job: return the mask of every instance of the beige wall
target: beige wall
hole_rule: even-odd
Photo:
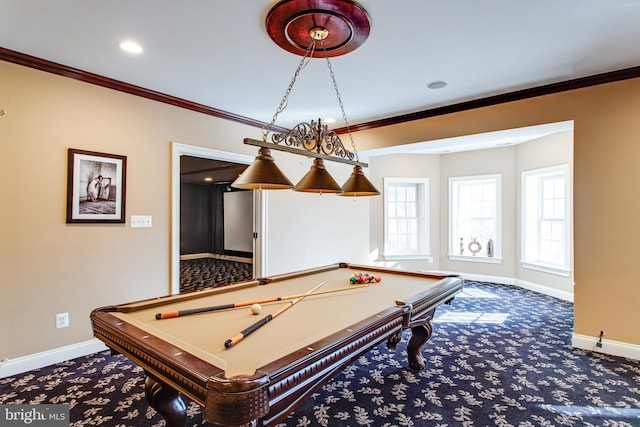
[[[171,141],[254,156],[258,148],[242,145],[243,137],[260,138],[260,129],[243,125],[39,71],[0,61],[0,107],[7,111],[0,119],[0,181],[3,185],[0,230],[0,358],[12,359],[86,341],[92,338],[89,316],[91,310],[98,307],[168,294],[170,290],[171,262]],[[312,196],[286,192],[268,198],[267,211],[269,234],[275,238],[269,249],[267,270],[269,274],[341,260],[362,262],[366,250],[357,238],[368,230],[368,202],[333,197],[331,216],[323,211],[327,196]],[[126,224],[65,224],[67,156],[68,148],[127,155]],[[311,163],[293,161],[288,153],[273,154],[285,170],[292,163],[295,170],[289,175],[292,180],[300,179],[297,168],[306,172]],[[152,215],[152,229],[131,229],[130,215]],[[55,314],[65,312],[70,314],[70,328],[55,329]],[[349,175],[349,169],[341,166],[336,174],[341,181]],[[311,229],[316,239],[306,239],[304,232]],[[291,228],[302,223],[309,228]],[[295,237],[295,245],[286,244]]]
[[[575,333],[596,338],[601,330],[605,330],[607,339],[640,346],[640,322],[638,274],[636,270],[637,244],[640,239],[640,199],[636,197],[640,171],[637,165],[640,153],[640,78],[623,81],[456,113],[360,132],[358,138],[361,150],[404,144],[534,125],[574,120],[574,225]]]

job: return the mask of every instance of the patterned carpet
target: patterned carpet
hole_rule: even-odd
[[[251,280],[253,272],[253,265],[250,263],[221,259],[209,258],[199,258],[201,259],[183,260],[180,261],[180,293],[188,292],[235,282]]]
[[[426,370],[415,372],[406,367],[406,334],[394,354],[381,345],[358,359],[297,409],[281,426],[367,426],[371,427],[404,426],[517,426],[522,427],[545,426],[640,426],[640,362],[572,349],[569,344],[572,332],[572,304],[514,287],[467,281],[464,292],[455,298],[452,305],[439,307],[434,324],[434,334],[422,352],[428,362]],[[73,360],[13,377],[0,380],[0,404],[23,403],[66,403],[70,405],[71,426],[101,425],[108,426],[162,426],[165,422],[144,402],[144,373],[124,357],[112,357],[106,352]],[[189,426],[205,426],[199,406],[187,401]]]

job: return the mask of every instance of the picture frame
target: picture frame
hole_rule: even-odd
[[[126,156],[68,148],[67,175],[67,200],[66,223],[125,223],[126,179]]]

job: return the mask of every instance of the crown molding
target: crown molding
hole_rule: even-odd
[[[255,127],[263,128],[269,124],[208,106],[172,96],[138,86],[130,84],[78,69],[0,47],[0,60],[66,77],[152,100],[205,114]],[[270,128],[280,132],[287,132],[285,128],[274,126]]]
[[[355,132],[403,123],[458,112],[469,110],[582,88],[640,77],[640,66],[624,69],[521,90],[430,109],[363,123],[348,126],[350,131]],[[91,73],[0,47],[0,59],[9,62],[112,89],[171,105],[255,127],[262,128],[270,124],[208,106],[172,96]],[[276,126],[272,126],[270,130],[278,132],[285,132],[289,129]],[[336,133],[341,134],[347,133],[347,127],[333,129]]]
[[[445,106],[392,117],[349,126],[349,129],[353,132],[366,130],[438,116],[516,101],[582,88],[640,77],[640,66],[614,71],[570,80],[511,92],[449,105]],[[337,134],[347,133],[347,127],[333,129]]]

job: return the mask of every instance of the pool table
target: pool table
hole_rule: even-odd
[[[254,280],[195,292],[100,308],[90,313],[94,334],[116,353],[121,353],[143,368],[147,375],[145,391],[149,404],[165,417],[168,426],[185,425],[186,410],[180,394],[187,396],[202,406],[205,420],[220,425],[272,425],[282,420],[314,392],[359,356],[385,340],[391,350],[400,341],[402,330],[411,329],[412,333],[408,345],[408,365],[415,370],[425,367],[420,350],[432,333],[431,319],[437,306],[451,301],[462,288],[464,281],[459,277],[342,263],[328,266]],[[242,307],[158,319],[160,314],[236,304]],[[227,348],[225,342],[267,316],[272,319]],[[382,279],[366,286],[349,283],[353,273],[368,273]],[[244,303],[284,296],[282,301],[261,304],[261,312],[256,315]],[[315,289],[315,294],[300,299],[294,298]]]

